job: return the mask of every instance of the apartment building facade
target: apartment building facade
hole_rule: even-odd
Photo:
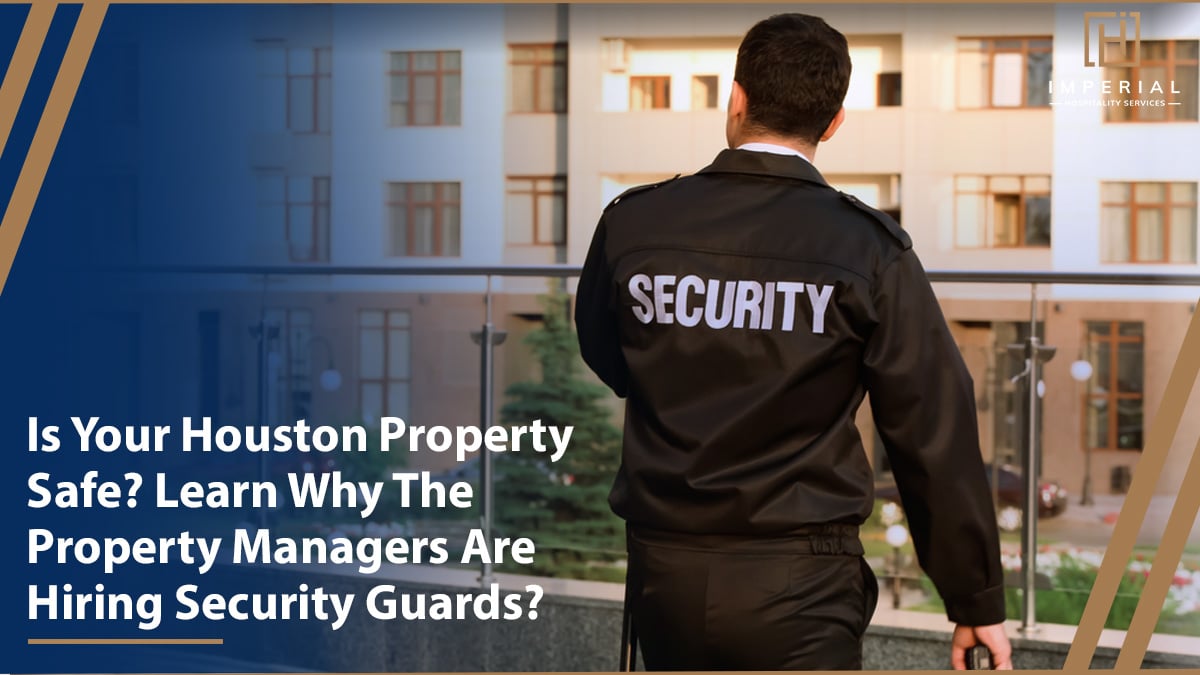
[[[258,66],[245,85],[259,92],[260,112],[242,177],[257,218],[243,262],[306,266],[413,266],[582,263],[599,211],[626,187],[700,169],[724,146],[724,111],[739,37],[758,19],[788,9],[818,13],[848,36],[855,67],[844,126],[814,159],[832,184],[895,215],[929,269],[1197,273],[1197,164],[1179,148],[1200,147],[1196,45],[1200,38],[1200,12],[1189,6],[1139,6],[1142,61],[1138,67],[1085,66],[1083,7],[1010,7],[705,5],[682,10],[677,6],[516,5],[289,8],[290,22],[264,21],[244,36]],[[240,301],[189,308],[198,318],[197,348],[211,362],[195,388],[203,409],[253,420],[260,391],[276,420],[300,416],[359,421],[390,413],[427,424],[477,423],[479,356],[470,334],[483,322],[486,279],[463,277],[315,277],[244,278]],[[1044,370],[1042,473],[1079,492],[1087,450],[1097,491],[1108,490],[1114,470],[1134,469],[1195,303],[1195,288],[1039,287],[1039,337],[1059,350]],[[1006,348],[1028,336],[1030,288],[1026,285],[939,284],[936,289],[975,380],[985,456],[1014,462],[1025,438],[1022,386],[1011,381],[1022,365]],[[498,390],[537,371],[522,337],[538,325],[543,279],[492,279],[493,317],[509,339],[497,349]],[[1058,101],[1069,85],[1106,79],[1175,82],[1169,92],[1140,96],[1171,105],[1102,107]],[[1190,415],[1173,448],[1168,467],[1181,469],[1200,420]],[[865,413],[862,430],[881,472],[887,466]],[[1093,363],[1093,377],[1077,383],[1068,368],[1077,359]],[[266,316],[270,333],[264,358],[252,331]],[[321,373],[333,365],[342,376],[335,391],[322,388]],[[1170,469],[1158,490],[1173,492],[1184,471]],[[265,387],[248,364],[266,359]]]

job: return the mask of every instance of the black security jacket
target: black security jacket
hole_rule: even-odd
[[[609,500],[615,512],[631,523],[680,533],[781,536],[812,524],[862,524],[873,509],[873,476],[854,419],[866,392],[896,479],[919,561],[938,587],[952,621],[969,625],[997,624],[1005,619],[997,528],[978,440],[973,384],[907,234],[889,217],[836,190],[802,157],[727,149],[697,174],[631,190],[609,204],[599,221],[578,287],[575,316],[583,359],[626,402],[623,457]]]

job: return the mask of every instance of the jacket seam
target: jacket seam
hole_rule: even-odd
[[[793,181],[799,181],[808,183],[837,192],[826,180],[820,179],[787,173],[782,173],[766,170],[753,170],[721,168],[717,169],[703,169],[692,175],[696,176],[718,174],[729,174],[753,177],[770,178]]]
[[[900,249],[885,262],[880,270],[879,274],[870,280],[870,297],[874,303],[879,282],[887,273],[891,266],[895,264],[903,255],[907,251],[912,249]]]
[[[614,257],[612,261],[614,267],[623,257],[637,252],[649,250],[660,250],[681,251],[702,253],[759,259],[765,259],[796,263],[820,265],[836,268],[852,274],[867,282],[874,283],[870,277],[856,270],[838,264],[823,261],[802,259],[780,256],[768,255],[756,253],[732,251],[699,247],[688,247],[661,245],[640,245],[626,250]]]

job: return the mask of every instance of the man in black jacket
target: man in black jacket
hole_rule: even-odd
[[[811,163],[817,144],[832,137],[843,121],[850,62],[846,38],[816,17],[785,13],[752,27],[739,48],[726,125],[728,149],[695,175],[630,190],[610,203],[599,221],[578,287],[576,320],[583,359],[627,403],[623,455],[609,503],[628,522],[630,607],[648,669],[861,669],[862,639],[879,593],[863,557],[857,529],[872,511],[872,475],[854,419],[866,392],[900,490],[920,563],[934,581],[955,624],[951,663],[962,669],[966,647],[988,645],[998,668],[1011,668],[996,524],[978,442],[973,385],[908,236],[891,218],[830,187]]]

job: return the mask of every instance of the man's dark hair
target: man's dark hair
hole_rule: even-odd
[[[818,17],[796,13],[775,15],[758,23],[745,35],[738,50],[734,79],[745,89],[748,102],[747,123],[750,127],[816,144],[842,106],[848,88],[851,65],[846,37]]]

